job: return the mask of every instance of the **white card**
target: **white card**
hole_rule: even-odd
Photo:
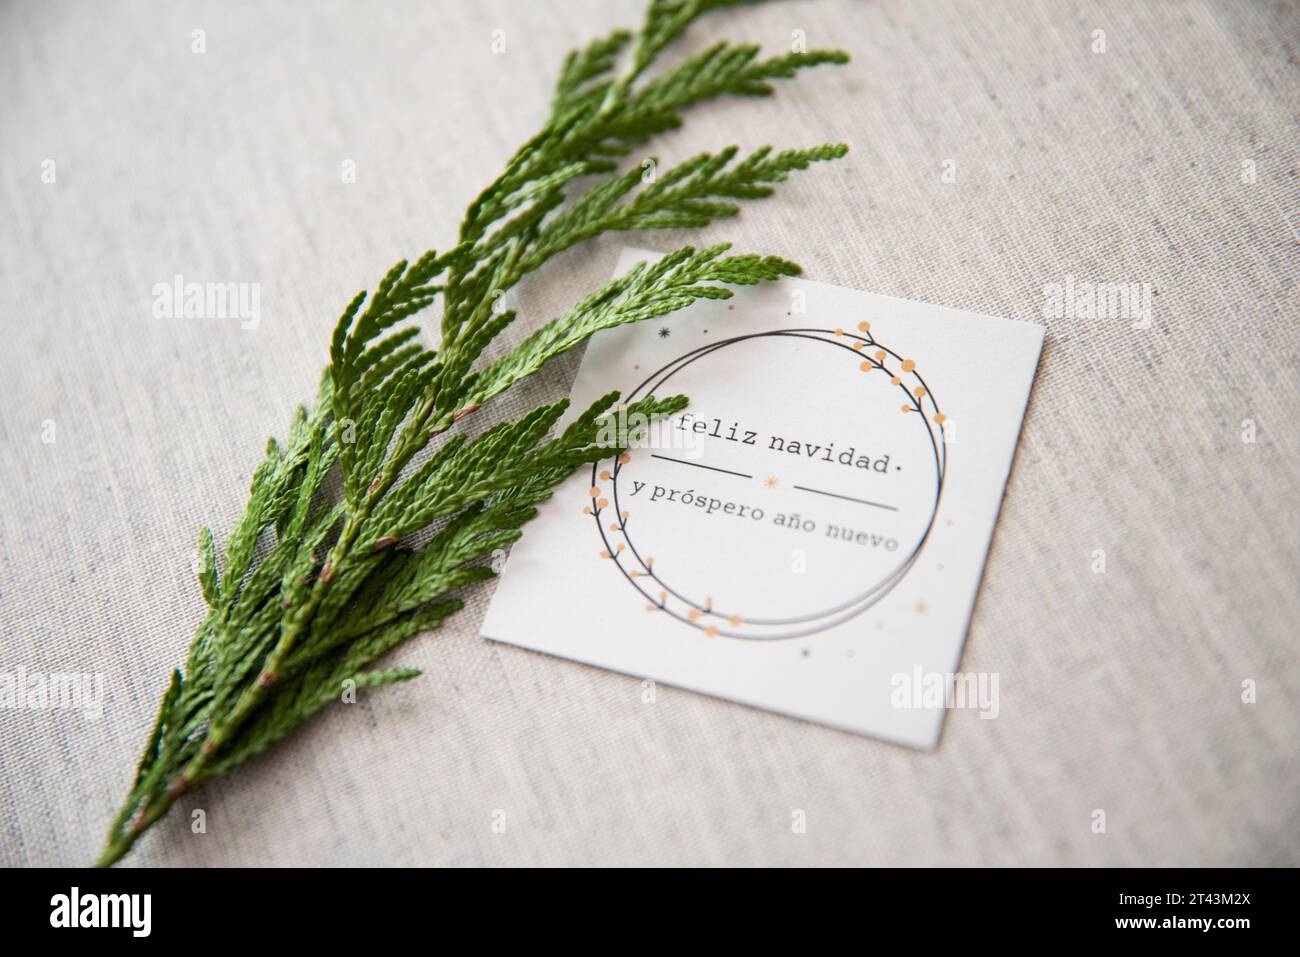
[[[513,548],[482,629],[485,637],[917,747],[933,747],[938,740],[982,572],[1040,351],[1044,331],[1039,326],[794,279],[736,289],[732,300],[704,300],[675,315],[600,332],[590,342],[573,388],[571,416],[614,388],[624,399],[685,394],[691,403],[620,460],[606,460],[563,483]],[[618,270],[659,254],[625,249]]]

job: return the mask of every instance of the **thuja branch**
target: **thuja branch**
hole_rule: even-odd
[[[721,43],[645,80],[650,67],[701,14],[737,0],[651,0],[638,32],[618,31],[570,54],[560,72],[547,121],[468,208],[453,247],[392,266],[372,291],[354,296],[336,323],[316,400],[297,411],[284,444],[272,439],[252,479],[248,503],[219,557],[214,534],[201,531],[199,583],[209,610],[197,629],[183,669],[173,671],[129,793],[110,828],[99,865],[114,864],[188,790],[232,770],[284,738],[332,701],[417,676],[415,669],[374,667],[377,660],[409,637],[435,629],[461,608],[460,591],[493,576],[485,558],[514,542],[554,486],[580,466],[616,454],[634,438],[619,429],[681,411],[686,399],[649,397],[625,409],[611,392],[556,432],[567,403],[551,403],[469,439],[456,424],[598,330],[670,314],[702,298],[728,298],[732,287],[797,274],[798,266],[777,256],[729,255],[726,243],[699,251],[684,246],[651,266],[644,263],[586,296],[495,360],[484,360],[486,349],[517,317],[501,306],[512,287],[560,253],[606,233],[701,227],[739,212],[739,202],[767,197],[790,173],[845,154],[842,144],[738,156],[735,146],[699,155],[644,182],[641,162],[620,173],[619,162],[658,133],[681,126],[685,110],[721,95],[764,96],[803,68],[848,59],[839,51],[798,52],[762,61],[757,47]],[[411,319],[436,305],[441,309],[439,346],[426,346]]]

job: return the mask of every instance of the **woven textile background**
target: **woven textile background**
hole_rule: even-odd
[[[845,46],[854,63],[807,72],[772,101],[729,101],[703,107],[655,149],[666,162],[712,146],[849,142],[848,160],[815,169],[701,237],[796,258],[813,279],[1047,324],[1047,343],[961,667],[1000,675],[1001,716],[954,711],[937,752],[919,753],[669,688],[643,704],[640,681],[478,639],[490,587],[474,591],[462,616],[392,656],[426,671],[422,679],[333,708],[272,755],[186,798],[129,859],[139,864],[1300,864],[1300,671],[1297,221],[1298,10],[1296,3],[792,0],[709,16],[688,39],[687,50],[730,36],[781,52],[802,29],[810,46]],[[541,120],[562,54],[598,32],[639,20],[640,2],[76,3],[15,1],[0,6],[0,479],[0,671],[87,671],[105,675],[104,716],[0,710],[0,864],[88,863],[126,789],[170,668],[180,663],[203,606],[190,564],[200,525],[229,530],[267,435],[284,435],[294,404],[312,396],[336,314],[399,258],[450,244],[462,209]],[[261,324],[154,318],[151,287],[179,274],[188,280],[261,283]],[[1135,330],[1128,319],[1044,319],[1044,285],[1088,281],[1152,283],[1153,325]],[[621,244],[616,238],[567,255],[522,291],[519,337],[609,275]],[[502,416],[563,393],[577,362],[571,356],[490,410]],[[668,234],[637,241],[667,249],[689,237]],[[190,833],[193,809],[206,810],[207,834]],[[206,53],[191,53],[192,30],[205,30]],[[793,810],[806,812],[807,833],[792,833]]]

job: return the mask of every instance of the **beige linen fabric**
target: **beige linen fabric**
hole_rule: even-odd
[[[478,639],[490,587],[474,591],[462,616],[392,656],[426,676],[330,711],[272,755],[195,794],[143,841],[131,861],[150,865],[495,864],[1300,864],[1297,433],[1296,5],[1292,3],[793,0],[710,16],[690,37],[688,49],[728,36],[783,51],[801,29],[810,45],[849,48],[851,67],[810,71],[771,100],[709,104],[655,148],[665,162],[725,144],[849,142],[849,159],[797,177],[779,195],[696,237],[798,258],[810,278],[1046,324],[1047,343],[962,665],[1000,675],[1001,716],[954,711],[936,753],[918,753],[666,687],[644,704],[640,681]],[[89,862],[126,787],[170,668],[180,663],[202,606],[190,559],[200,524],[230,529],[267,435],[284,435],[294,404],[312,396],[336,314],[398,258],[449,244],[464,206],[538,124],[563,52],[600,31],[639,20],[639,2],[155,3],[12,2],[0,8],[0,396],[0,670],[102,672],[104,716],[0,710],[0,864],[45,865]],[[180,274],[187,280],[261,283],[260,324],[154,318],[152,286]],[[523,290],[520,336],[609,275],[621,243],[616,237],[565,257]],[[1153,320],[1044,318],[1044,285],[1073,280],[1153,284]],[[500,416],[563,393],[577,362],[570,356],[491,410]],[[669,234],[637,241],[667,249],[689,237]],[[191,833],[193,810],[206,811],[207,833]]]

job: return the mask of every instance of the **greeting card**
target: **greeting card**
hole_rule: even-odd
[[[573,388],[573,410],[616,388],[629,403],[646,396],[687,395],[686,410],[640,429],[641,440],[562,484],[511,552],[482,630],[485,637],[917,747],[934,747],[959,677],[955,676],[1044,336],[1042,327],[795,278],[737,290],[730,300],[704,300],[669,318],[606,330],[592,338]],[[656,254],[626,249],[619,272]]]

